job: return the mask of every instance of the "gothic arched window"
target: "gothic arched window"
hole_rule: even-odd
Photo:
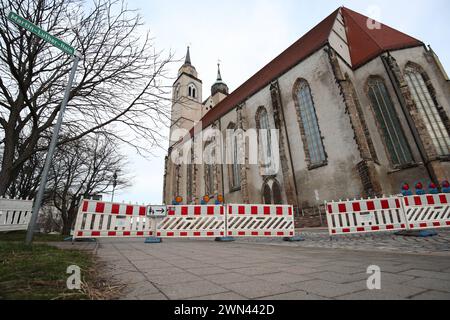
[[[214,194],[215,176],[214,168],[215,158],[215,148],[212,141],[210,141],[206,143],[205,148],[204,155],[205,153],[204,173],[205,187],[205,194],[210,196]]]
[[[273,199],[273,204],[277,205],[281,205],[282,203],[282,197],[281,190],[280,186],[278,182],[274,180],[272,187]]]
[[[384,139],[389,156],[394,166],[401,166],[413,163],[413,158],[408,144],[396,112],[395,107],[388,92],[383,79],[376,77],[371,77],[368,82],[368,95],[380,130]]]
[[[180,175],[180,165],[176,165],[174,166],[173,183],[173,194],[174,198],[180,196],[179,192],[180,190],[179,186],[180,188],[179,182],[181,178]]]
[[[268,184],[265,183],[263,186],[263,203],[269,205],[273,204],[272,203],[272,198],[271,189]]]
[[[263,203],[269,205],[273,204],[274,205],[279,205],[283,204],[281,187],[280,186],[277,180],[272,178],[268,180],[263,184],[262,191]]]
[[[271,142],[272,144],[271,130],[268,113],[264,107],[260,107],[256,114],[256,125],[258,130],[259,156],[263,167],[270,167],[270,162],[268,165],[267,161],[271,162],[272,156],[272,147]]]
[[[425,123],[427,130],[430,135],[437,152],[441,156],[445,156],[450,154],[450,137],[439,113],[438,107],[433,99],[425,80],[423,73],[419,72],[414,66],[410,64],[405,68],[405,77],[406,79],[416,105]]]
[[[186,199],[188,202],[189,205],[192,201],[193,196],[192,187],[193,182],[192,179],[192,164],[187,164],[187,168],[186,183]]]
[[[180,95],[180,84],[177,84],[174,89],[174,100],[175,100],[179,99]]]
[[[312,168],[326,164],[327,158],[323,143],[317,116],[312,96],[310,87],[307,81],[303,79],[298,79],[294,87],[294,99],[296,103],[297,113],[300,119],[299,123],[300,127],[306,156],[309,167]]]
[[[193,154],[191,151],[191,162],[186,165],[187,169],[186,180],[186,200],[188,204],[191,204],[193,201],[193,172],[192,172],[194,167],[193,164]]]
[[[227,129],[228,130],[227,137],[231,141],[228,141],[229,153],[229,159],[231,160],[231,164],[228,167],[230,178],[230,190],[239,190],[241,181],[241,169],[240,152],[239,147],[240,149],[240,141],[239,136],[237,133],[236,127],[234,123],[230,123]]]
[[[188,96],[195,99],[197,98],[197,90],[196,86],[192,83],[190,85],[189,83],[188,90]]]

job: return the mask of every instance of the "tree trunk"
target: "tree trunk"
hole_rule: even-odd
[[[73,207],[72,207],[67,210],[67,214],[66,219],[63,219],[63,225],[62,234],[65,235],[70,235],[70,230],[71,232],[72,228],[77,216],[76,217],[77,212],[77,208]]]
[[[19,107],[15,104],[15,109],[11,112],[10,117],[7,124],[4,128],[4,147],[1,166],[0,171],[0,196],[5,196],[8,189],[14,178],[14,160],[16,145],[19,139],[18,133],[14,131],[18,117],[18,113]]]
[[[5,196],[8,188],[10,184],[12,175],[12,171],[11,169],[3,168],[0,171],[0,197],[1,197]]]
[[[71,229],[71,225],[67,223],[64,223],[63,226],[62,231],[62,235],[67,236],[71,235],[70,234]]]
[[[70,235],[71,227],[71,223],[70,219],[63,219],[63,222],[62,235],[68,236]]]

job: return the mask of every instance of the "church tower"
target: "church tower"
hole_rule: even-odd
[[[196,122],[200,121],[202,116],[202,81],[198,78],[198,74],[195,67],[191,64],[190,49],[188,46],[184,63],[178,71],[178,77],[173,85],[173,101],[171,113],[171,134],[170,148],[178,141],[171,141],[175,138],[172,134],[179,129],[183,129],[188,131],[192,129]]]

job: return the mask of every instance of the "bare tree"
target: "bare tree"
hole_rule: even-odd
[[[52,164],[48,188],[46,194],[46,203],[57,208],[60,213],[63,226],[62,230],[65,235],[69,234],[77,214],[77,209],[81,199],[104,194],[110,193],[112,189],[113,179],[115,172],[117,175],[117,189],[119,190],[129,186],[129,178],[126,174],[125,168],[126,164],[125,157],[118,153],[116,147],[103,137],[99,135],[93,138],[89,137],[73,141],[59,147]]]
[[[28,199],[34,199],[36,193],[38,189],[43,168],[46,154],[43,152],[37,152],[32,155],[21,167],[18,173],[16,178],[9,186],[6,193],[9,197],[13,198]]]
[[[50,135],[59,111],[71,63],[71,58],[32,34],[8,21],[7,14],[12,11],[77,48],[84,57],[80,64],[70,98],[62,129],[66,137],[60,140],[60,144],[69,143],[90,134],[102,134],[116,140],[130,144],[140,153],[149,152],[162,141],[161,126],[168,121],[169,87],[164,85],[167,79],[167,65],[174,60],[171,52],[165,56],[154,48],[148,31],[142,29],[143,25],[141,17],[136,11],[128,9],[125,3],[115,0],[93,0],[89,2],[82,0],[2,0],[0,4],[0,132],[1,163],[0,170],[0,195],[4,195],[9,187],[18,177],[24,164],[31,159],[35,153],[48,149],[48,142],[42,139]]]

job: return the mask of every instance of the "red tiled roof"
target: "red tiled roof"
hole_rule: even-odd
[[[202,120],[203,128],[207,127],[213,122],[223,116],[247,98],[257,92],[279,76],[290,69],[301,61],[321,48],[328,42],[328,38],[339,10],[339,8],[320,23],[291,46],[268,64],[213,108]]]
[[[400,49],[410,47],[424,45],[420,41],[387,26],[381,24],[382,29],[376,29],[370,30],[367,26],[367,17],[360,14],[349,9],[343,7],[336,10],[277,57],[259,71],[206,114],[202,120],[202,125],[204,129],[226,114],[249,97],[256,93],[278,77],[327,44],[333,26],[340,9],[346,25],[346,30],[352,63],[352,68],[355,69],[379,55],[387,50]],[[191,137],[195,130],[191,129]]]
[[[362,65],[388,50],[399,49],[423,45],[422,42],[390,27],[380,23],[380,28],[369,29],[367,25],[368,18],[347,8],[343,7],[341,12],[343,16],[346,27],[347,37],[353,69],[356,69]]]

